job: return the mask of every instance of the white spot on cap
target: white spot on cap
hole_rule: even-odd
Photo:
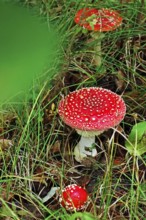
[[[91,87],[89,88],[84,88],[73,92],[68,95],[60,101],[58,110],[59,114],[66,124],[67,124],[76,129],[87,131],[89,130],[92,131],[102,131],[115,126],[120,123],[124,116],[126,111],[126,107],[122,97],[113,92],[109,90],[98,87]]]

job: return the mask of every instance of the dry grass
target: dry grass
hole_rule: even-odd
[[[146,190],[145,186],[146,180],[146,155],[144,154],[139,158],[128,154],[125,147],[125,141],[129,134],[133,125],[137,122],[146,120],[146,75],[145,60],[146,56],[145,45],[146,38],[145,23],[145,15],[144,1],[120,1],[120,4],[115,1],[93,1],[92,5],[96,7],[110,7],[120,11],[124,18],[122,26],[117,31],[106,34],[105,39],[102,43],[103,51],[103,64],[106,68],[105,72],[98,72],[97,68],[92,61],[94,52],[92,47],[87,43],[90,39],[89,33],[85,34],[79,31],[73,21],[73,17],[77,9],[82,7],[91,5],[91,1],[84,3],[81,1],[52,1],[52,4],[47,1],[27,0],[22,2],[31,7],[35,7],[44,16],[48,15],[50,21],[58,24],[58,29],[64,32],[62,39],[64,43],[62,50],[64,59],[56,77],[52,81],[52,86],[48,92],[47,84],[43,87],[40,82],[40,87],[33,93],[32,98],[18,105],[12,105],[1,111],[1,116],[0,120],[1,124],[0,130],[2,139],[7,140],[0,147],[0,190],[1,194],[0,203],[0,217],[4,220],[12,219],[19,220],[44,220],[66,219],[75,220],[79,214],[80,219],[125,220],[142,220],[146,219]],[[127,106],[127,113],[123,121],[117,128],[108,130],[96,138],[96,146],[99,153],[97,158],[89,158],[80,164],[74,160],[73,151],[75,145],[80,137],[76,132],[62,122],[57,112],[58,103],[62,96],[67,94],[72,91],[87,86],[98,86],[109,89],[121,95],[125,101]],[[75,183],[85,187],[89,194],[89,201],[85,209],[81,212],[75,214],[67,212],[59,206],[58,197],[59,191],[49,200],[43,203],[43,199],[53,186],[62,188],[67,185]],[[91,213],[93,217],[89,216],[86,216]]]

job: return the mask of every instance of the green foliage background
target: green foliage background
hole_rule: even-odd
[[[136,156],[140,156],[146,152],[146,121],[142,121],[142,122],[137,123],[133,126],[130,134],[129,135],[128,139],[125,144],[126,146],[126,148],[130,154]]]
[[[52,78],[55,73],[54,69],[58,56],[60,46],[58,33],[57,33],[55,28],[46,21],[43,17],[39,16],[36,12],[16,3],[12,3],[4,1],[1,1],[0,4],[0,104],[7,102],[11,100],[16,100],[29,91],[30,88],[34,79],[44,76],[43,80],[47,80]],[[44,74],[46,70],[48,74]]]

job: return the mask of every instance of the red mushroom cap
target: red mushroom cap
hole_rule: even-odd
[[[101,9],[97,10],[97,9],[84,8],[82,9],[81,9],[76,13],[74,21],[78,24],[86,29],[91,30],[102,32],[110,31],[114,30],[120,25],[121,25],[123,19],[122,18],[118,12],[110,9]]]
[[[119,124],[124,117],[125,116],[126,108],[125,104],[123,100],[120,96],[113,92],[109,90],[98,87],[91,87],[89,88],[84,88],[73,92],[68,95],[60,101],[58,111],[60,116],[65,123],[75,129],[83,131],[103,131]]]
[[[59,199],[61,206],[62,206],[67,210],[73,211],[74,210],[80,210],[84,208],[86,203],[88,199],[88,195],[85,189],[82,188],[82,187],[75,184],[71,184],[73,185],[68,185],[62,192]]]

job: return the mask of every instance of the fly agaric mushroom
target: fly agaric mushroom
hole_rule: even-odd
[[[85,88],[72,92],[60,101],[58,111],[60,116],[65,123],[71,127],[76,129],[77,133],[81,135],[81,139],[74,149],[74,153],[76,161],[80,162],[89,155],[94,157],[97,155],[97,151],[94,146],[95,144],[95,136],[100,134],[106,130],[115,126],[119,124],[124,117],[126,111],[126,107],[122,97],[109,90],[98,87],[88,87],[90,88]]]
[[[68,185],[62,192],[59,199],[60,205],[66,209],[66,210],[71,211],[76,211],[80,210],[84,208],[86,204],[88,199],[88,195],[85,189],[82,188],[82,187],[75,184],[71,184],[73,185]]]
[[[87,30],[92,31],[91,34],[94,40],[98,40],[98,43],[95,48],[95,64],[98,66],[102,65],[101,64],[101,40],[104,36],[105,35],[101,32],[106,32],[115,30],[118,26],[120,26],[122,22],[122,18],[117,11],[109,9],[100,9],[82,8],[84,9],[80,9],[76,14],[74,19],[75,23]]]

